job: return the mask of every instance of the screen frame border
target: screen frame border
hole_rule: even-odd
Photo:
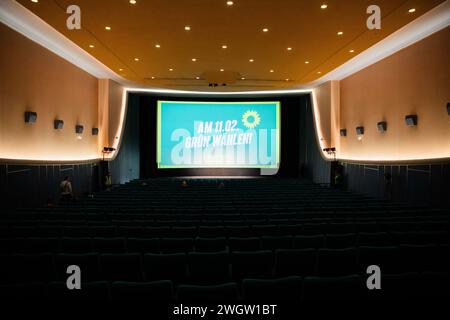
[[[188,101],[166,100],[161,100],[157,99],[157,113],[156,134],[157,138],[156,145],[156,157],[157,169],[179,169],[183,170],[188,169],[279,169],[281,164],[281,138],[282,140],[281,131],[281,101],[222,101],[221,102],[215,101]],[[238,104],[244,105],[257,104],[275,104],[276,112],[276,127],[278,131],[276,154],[276,164],[274,165],[215,165],[210,166],[198,165],[178,165],[174,166],[170,165],[161,165],[161,146],[162,140],[161,131],[162,103],[187,104],[231,104],[229,105]]]

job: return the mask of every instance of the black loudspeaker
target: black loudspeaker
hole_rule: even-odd
[[[450,114],[450,103],[447,103],[447,112],[449,116]]]
[[[341,129],[340,132],[340,136],[345,137],[347,136],[347,129]]]
[[[387,130],[387,122],[383,121],[384,122],[379,122],[377,123],[378,131],[382,133],[386,132]]]
[[[408,126],[417,126],[418,122],[418,118],[417,115],[408,115],[405,117],[405,121]]]
[[[35,123],[37,119],[37,114],[36,112],[27,111],[24,115],[25,123]]]
[[[92,128],[92,135],[93,135],[95,136],[99,134],[99,129],[97,128]]]
[[[76,133],[78,134],[82,134],[84,130],[84,126],[80,125],[76,125],[75,130]]]
[[[364,127],[362,126],[358,126],[360,127],[356,127],[356,131],[357,135],[364,135]]]
[[[54,121],[54,129],[63,129],[64,123],[64,121],[62,120],[57,119],[55,120]]]

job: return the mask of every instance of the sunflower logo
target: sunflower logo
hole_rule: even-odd
[[[261,122],[261,119],[258,113],[259,112],[257,112],[253,110],[249,110],[245,112],[242,117],[242,121],[245,127],[246,127],[249,129],[253,129],[258,126]]]

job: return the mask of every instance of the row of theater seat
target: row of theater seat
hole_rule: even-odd
[[[178,227],[164,226],[154,227],[101,225],[99,226],[71,226],[51,225],[29,226],[5,226],[0,229],[1,237],[38,237],[42,236],[53,237],[67,236],[72,237],[88,236],[107,237],[119,236],[124,237],[198,237],[218,237],[222,236],[227,237],[259,236],[292,235],[340,234],[375,232],[418,232],[422,231],[437,232],[450,232],[450,224],[446,221],[437,221],[435,222],[407,223],[389,223],[384,224],[376,223],[362,223],[358,224],[350,223],[335,223],[327,224],[323,223],[311,224],[286,224],[274,225],[270,224],[262,225],[238,225],[216,226],[197,225]]]
[[[383,232],[373,233],[313,235],[307,236],[273,236],[251,237],[206,237],[186,238],[182,237],[168,238],[101,237],[52,237],[4,238],[0,243],[0,253],[30,253],[47,252],[84,253],[89,252],[112,253],[138,252],[145,253],[172,253],[196,251],[200,252],[229,251],[242,251],[288,249],[323,248],[336,249],[352,247],[401,245],[450,244],[450,233],[443,231],[420,232],[401,232],[387,233]]]
[[[81,267],[83,278],[87,281],[101,280],[118,281],[172,280],[177,283],[212,284],[227,282],[232,280],[239,281],[246,278],[268,278],[284,276],[320,276],[333,277],[354,274],[365,274],[369,265],[378,265],[382,272],[392,274],[410,271],[415,272],[433,271],[448,272],[450,265],[448,257],[450,253],[450,246],[425,245],[427,246],[368,247],[337,249],[278,249],[274,252],[267,250],[240,252],[215,252],[209,253],[197,252],[165,254],[140,253],[106,254],[91,253],[81,254],[14,254],[1,256],[0,276],[3,283],[8,282],[52,281],[67,279],[66,268],[72,264]]]
[[[1,217],[0,220],[1,225],[21,225],[25,226],[30,225],[60,225],[64,226],[77,225],[103,225],[107,224],[112,225],[152,227],[150,226],[178,226],[182,227],[206,225],[207,226],[226,226],[239,225],[246,226],[264,224],[276,225],[297,224],[304,224],[308,225],[315,224],[342,224],[346,223],[358,225],[371,224],[391,225],[400,224],[429,224],[431,225],[440,223],[449,224],[450,218],[442,215],[411,216],[401,216],[391,215],[388,217],[365,217],[361,216],[347,217],[338,216],[334,217],[314,218],[308,218],[302,217],[302,214],[292,214],[292,216],[280,213],[269,217],[261,214],[245,215],[230,215],[227,219],[224,215],[210,216],[207,218],[203,215],[187,215],[181,218],[179,214],[167,215],[148,214],[104,215],[81,214],[79,217],[75,218],[70,215],[56,215],[50,219],[40,219],[34,216],[30,217],[17,217],[9,218]]]
[[[68,220],[91,219],[95,220],[100,219],[109,220],[118,219],[122,220],[141,219],[170,220],[208,220],[277,219],[281,218],[290,219],[317,219],[348,218],[363,219],[372,217],[380,219],[389,219],[393,217],[403,218],[414,217],[442,216],[449,212],[439,209],[426,208],[422,209],[411,208],[407,206],[396,208],[382,206],[371,209],[357,207],[339,208],[332,206],[326,211],[317,207],[307,208],[302,206],[288,205],[282,208],[270,208],[264,207],[245,210],[241,208],[234,208],[226,211],[220,208],[192,208],[188,206],[184,209],[176,208],[176,204],[172,204],[173,208],[169,210],[157,206],[153,207],[147,207],[139,203],[134,207],[128,205],[121,208],[113,208],[92,206],[89,202],[81,206],[73,205],[39,209],[35,208],[9,212],[5,212],[2,218],[15,219],[59,219],[63,218]]]
[[[112,282],[102,281],[82,283],[81,290],[68,290],[65,282],[51,282],[47,284],[38,282],[12,285],[0,285],[0,298],[35,298],[68,299],[145,299],[148,303],[161,302],[184,302],[199,303],[206,305],[214,303],[237,302],[261,302],[280,303],[287,302],[306,303],[317,300],[380,300],[421,299],[421,301],[428,299],[445,299],[450,282],[450,273],[442,273],[426,272],[421,274],[415,273],[408,273],[392,275],[384,275],[381,282],[382,290],[368,290],[365,283],[365,277],[354,275],[330,278],[318,277],[300,277],[294,276],[275,279],[244,279],[241,285],[235,282],[231,282],[215,285],[204,286],[194,285],[175,285],[171,280],[164,280],[148,282],[130,282],[118,281]]]
[[[185,299],[191,295],[202,296],[202,302],[214,296],[223,301],[230,297],[247,300],[258,294],[292,297],[306,300],[312,296],[323,298],[329,293],[333,298],[348,295],[358,299],[368,293],[365,284],[367,266],[374,264],[380,266],[384,280],[394,279],[403,285],[402,294],[407,295],[411,293],[409,281],[418,281],[421,289],[428,286],[429,272],[448,272],[450,214],[444,210],[381,201],[296,180],[272,179],[225,181],[225,188],[220,189],[210,180],[189,181],[189,188],[180,188],[180,180],[152,179],[144,181],[136,181],[64,206],[16,210],[0,215],[1,282],[9,284],[2,289],[13,293],[20,287],[38,291],[44,296],[77,297],[65,290],[66,268],[70,265],[80,265],[85,289],[81,295],[96,291],[103,297],[151,297],[156,295],[170,299]],[[447,277],[441,275],[430,282],[437,293]]]

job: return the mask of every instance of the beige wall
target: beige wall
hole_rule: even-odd
[[[118,129],[121,124],[122,118],[121,120],[122,99],[123,91],[123,87],[119,84],[111,80],[109,82],[109,141],[110,145],[114,145],[114,141],[115,143],[120,137],[118,133]]]
[[[109,79],[99,79],[98,84],[98,121],[100,130],[98,140],[98,151],[100,154],[105,146],[109,146]]]
[[[117,147],[120,141],[121,125],[123,120],[122,115],[123,90],[124,90],[123,86],[109,79],[99,79],[99,93],[98,97],[99,109],[98,108],[99,125],[101,129],[99,136],[98,148],[100,153],[104,146]],[[111,155],[105,155],[106,158],[110,158]]]
[[[399,161],[417,159],[446,158],[450,157],[450,118],[447,114],[446,105],[450,100],[450,27],[449,27],[399,52],[340,81],[340,128],[347,128],[348,136],[340,139],[341,143],[339,155],[341,159],[392,161]],[[407,127],[403,118],[409,114],[418,114],[418,127]],[[380,121],[388,121],[388,130],[385,134],[378,133],[376,124]],[[365,127],[365,134],[363,140],[357,141],[355,127],[361,125]]]
[[[316,123],[316,129],[321,128],[321,130],[317,130],[318,138],[322,143],[323,146],[327,147],[331,147],[331,109],[331,82],[327,82],[314,89],[314,93],[316,97],[316,103],[315,114],[316,118],[319,123]]]
[[[108,79],[98,79],[89,74],[0,23],[0,41],[2,45],[0,52],[0,159],[55,161],[74,161],[100,158],[103,146],[113,146],[121,123],[122,98],[123,86]],[[24,111],[36,111],[38,116],[36,124],[25,124],[24,119]],[[84,124],[84,133],[79,140],[75,132],[75,124]],[[62,119],[65,127],[61,130],[53,129],[54,119]],[[91,131],[92,127],[98,127],[100,131],[98,136],[92,136]]]
[[[91,129],[98,126],[98,79],[85,72],[2,24],[0,24],[0,152],[0,158],[11,159],[56,160],[82,160],[98,158],[98,146],[97,137],[91,135]],[[37,124],[24,124],[24,111],[34,111],[38,113]],[[75,124],[83,124],[85,129],[80,141],[75,133]],[[60,130],[53,130],[53,122],[56,118],[64,120],[64,128]]]
[[[339,81],[329,81],[314,89],[314,93],[316,100],[315,116],[317,120],[316,127],[321,128],[321,134],[319,131],[318,133],[321,140],[324,147],[334,147],[338,149],[340,143],[339,136]]]

